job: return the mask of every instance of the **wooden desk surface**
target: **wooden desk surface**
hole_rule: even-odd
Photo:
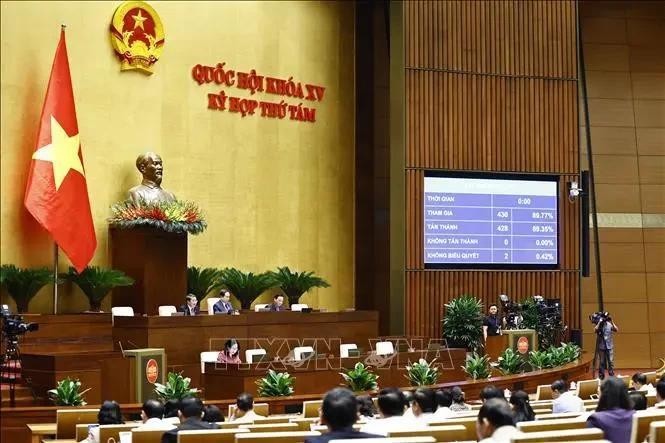
[[[30,439],[31,443],[39,443],[42,441],[44,436],[56,436],[56,423],[39,423],[35,424],[26,424],[30,432]]]

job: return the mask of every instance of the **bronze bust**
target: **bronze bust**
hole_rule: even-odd
[[[173,202],[177,200],[174,194],[161,188],[163,169],[162,159],[159,155],[153,152],[148,152],[139,156],[136,160],[136,167],[141,173],[143,177],[141,184],[130,189],[129,194],[130,198],[135,204],[146,203],[151,204],[165,202]]]

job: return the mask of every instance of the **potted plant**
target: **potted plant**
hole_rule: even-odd
[[[266,272],[261,274],[245,273],[235,268],[226,268],[221,271],[219,279],[220,285],[228,289],[241,303],[241,309],[250,309],[253,302],[261,293],[275,286],[271,273]]]
[[[378,385],[377,381],[379,377],[370,370],[371,366],[365,366],[361,361],[355,364],[353,369],[348,370],[339,373],[345,381],[348,388],[355,392],[364,391],[370,391],[378,389]]]
[[[196,295],[198,300],[203,300],[211,291],[221,289],[220,278],[222,271],[215,268],[210,268],[188,267],[187,272],[187,293]]]
[[[87,404],[83,395],[92,388],[88,388],[80,393],[81,383],[78,379],[71,379],[68,377],[57,382],[56,388],[49,390],[47,393],[50,399],[58,406],[84,406]]]
[[[23,313],[27,312],[29,303],[34,296],[47,284],[53,283],[53,272],[46,267],[32,268],[22,268],[11,265],[2,265],[0,268],[0,282],[3,287],[16,303],[18,313]]]
[[[101,304],[103,300],[113,288],[121,286],[129,286],[133,284],[134,280],[118,270],[101,268],[96,266],[87,266],[80,274],[72,267],[69,268],[68,273],[61,275],[67,280],[77,285],[88,298],[90,305],[91,312],[101,312]]]
[[[507,375],[515,374],[523,372],[525,361],[522,356],[517,353],[511,348],[506,348],[500,355],[497,363],[497,367],[502,374]]]
[[[258,391],[259,396],[264,397],[272,397],[289,396],[293,394],[294,390],[293,386],[296,379],[285,372],[278,373],[271,369],[270,369],[265,377],[257,381]]]
[[[529,354],[528,362],[532,369],[537,370],[543,369],[552,367],[552,363],[550,355],[545,351],[530,351]]]
[[[485,355],[481,356],[474,352],[471,357],[467,360],[465,364],[462,368],[466,374],[474,380],[482,379],[486,379],[491,377],[491,371],[490,360],[489,356]]]
[[[405,376],[410,382],[412,386],[424,386],[436,384],[439,376],[439,368],[432,367],[435,359],[428,363],[425,359],[419,359],[417,363],[410,364],[406,366],[407,372]]]
[[[448,347],[464,347],[471,351],[475,351],[480,347],[482,338],[482,303],[474,297],[469,295],[463,295],[452,300],[445,305],[446,309],[445,316],[443,320],[443,329],[444,337],[448,342]]]
[[[314,272],[301,272],[293,271],[286,267],[279,267],[276,272],[271,272],[271,275],[276,285],[279,286],[287,297],[290,305],[297,304],[302,296],[311,289],[317,287],[327,288],[331,286],[328,282],[322,278],[315,275]]]
[[[561,345],[562,351],[564,355],[565,363],[569,363],[574,361],[578,359],[581,355],[581,348],[577,345],[573,343],[562,343]]]
[[[198,396],[199,390],[195,388],[190,388],[191,379],[188,377],[183,377],[181,373],[168,372],[166,384],[154,383],[154,391],[158,398],[164,402],[171,400],[179,400],[185,397],[194,396]]]

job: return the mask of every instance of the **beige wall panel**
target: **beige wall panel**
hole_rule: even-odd
[[[646,18],[651,19],[659,17],[665,17],[665,2],[658,0],[649,0],[647,1],[625,1],[621,2],[625,7],[625,13],[627,17],[636,18]]]
[[[68,22],[67,45],[98,247],[92,265],[109,265],[107,223],[110,205],[126,196],[126,191],[140,180],[133,164],[137,154],[151,148],[162,154],[165,167],[164,186],[180,198],[198,202],[210,225],[204,234],[189,237],[189,264],[203,266],[233,266],[255,272],[286,265],[299,269],[312,269],[329,280],[333,288],[305,294],[303,302],[333,310],[353,306],[354,270],[354,25],[354,4],[334,2],[154,2],[166,30],[164,51],[152,76],[122,71],[109,45],[109,23],[118,2],[1,2],[2,59],[1,80],[2,132],[1,136],[0,261],[25,266],[46,265],[52,262],[52,242],[28,215],[22,204],[26,177],[61,24]],[[221,91],[219,85],[198,85],[190,76],[195,64],[213,65],[226,61],[226,68],[241,71],[257,70],[260,74],[294,79],[327,87],[323,101],[316,104],[317,123],[299,123],[206,110],[208,93]],[[60,312],[80,312],[88,302],[78,291],[62,286]],[[48,312],[51,308],[49,287],[30,305],[32,311]],[[277,96],[259,93],[252,95],[234,87],[225,90],[230,95],[275,101]],[[60,262],[62,267],[69,265],[63,253]]]
[[[647,288],[644,274],[638,273],[603,273],[602,277],[603,291],[603,297],[605,302],[625,302],[629,300],[633,300],[637,302],[647,302]],[[596,280],[595,276],[591,276],[582,278],[582,303],[595,303],[597,300],[597,293]]]
[[[582,19],[583,39],[583,43],[596,43],[623,44],[627,42],[626,37],[626,31],[625,20],[617,18],[597,17],[586,17]]]
[[[603,98],[626,99],[632,98],[631,81],[629,72],[587,71],[587,93],[589,98]]]
[[[626,294],[625,303],[614,303],[604,302],[604,309],[610,313],[617,324],[619,328],[620,333],[648,333],[649,331],[647,307],[647,303],[641,302],[635,302],[632,298],[631,294]],[[584,304],[582,309],[583,318],[587,318],[589,314],[597,310],[596,303]]]
[[[661,228],[643,228],[644,242],[647,243],[665,243],[665,227]]]
[[[629,45],[634,46],[651,47],[662,48],[665,40],[665,20],[649,19],[627,19],[627,40]]]
[[[639,171],[640,183],[649,184],[665,184],[665,156],[639,156]]]
[[[665,155],[665,128],[637,128],[636,130],[638,151],[640,155]]]
[[[644,253],[644,245],[641,243],[601,243],[600,247],[601,263],[601,268],[603,273],[608,272],[623,272],[634,273],[645,272]],[[595,256],[592,252],[590,255],[590,261],[591,269],[595,269]]]
[[[661,303],[665,302],[665,273],[646,273],[647,288],[647,292],[648,300],[651,304],[656,302]]]
[[[623,127],[591,126],[591,140],[594,154],[609,154],[613,155],[628,154],[636,154],[635,129]],[[586,142],[585,127],[580,127],[580,146],[582,153],[586,155],[587,151]]]
[[[665,272],[665,243],[644,243],[645,253],[645,263],[647,272]]]
[[[608,227],[602,227],[598,230],[601,244],[608,243],[639,243],[643,241],[642,228]]]
[[[633,106],[632,101],[628,100],[606,99],[588,99],[591,126],[618,126],[627,127],[634,126]]]
[[[636,73],[630,73],[630,75],[632,82],[632,94],[635,99],[665,99],[665,74],[661,73]]]
[[[665,72],[665,52],[660,48],[638,47],[630,47],[629,52],[629,58],[630,70],[633,72]]]
[[[584,56],[587,69],[592,70],[615,71],[629,71],[629,47],[625,45],[595,44],[584,44]]]
[[[642,203],[642,211],[645,213],[665,213],[665,185],[644,185],[640,185],[640,191]]]
[[[649,334],[641,333],[620,333],[614,335],[615,357],[615,366],[618,368],[647,368],[651,367],[650,356],[651,347]],[[592,326],[586,317],[585,330],[583,341],[584,350],[593,356],[596,341],[596,337],[592,330]]]
[[[629,184],[638,183],[638,165],[636,156],[612,155],[594,155],[595,183],[624,184]],[[639,200],[638,196],[634,197]]]
[[[635,123],[637,127],[648,127],[665,128],[665,100],[635,100]]]
[[[651,351],[651,355],[652,359],[649,368],[657,369],[661,367],[663,363],[658,358],[665,358],[665,333],[650,333]]]
[[[655,303],[648,303],[649,318],[650,332],[655,333],[665,333],[665,302]]]
[[[637,213],[641,212],[641,207],[639,195],[640,188],[638,184],[630,185],[608,184],[598,183],[596,186],[596,195],[598,212],[623,213]]]

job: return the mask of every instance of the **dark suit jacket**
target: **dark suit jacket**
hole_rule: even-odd
[[[185,304],[183,305],[181,305],[179,311],[184,313],[185,316],[187,316],[191,315],[187,305]],[[200,311],[200,310],[198,303],[194,310],[195,314],[195,315],[199,315]]]
[[[286,309],[284,305],[279,306],[275,303],[271,303],[269,307],[269,310],[273,312],[281,311],[285,311]]]
[[[213,429],[217,429],[219,428],[217,424],[213,423],[204,422],[196,418],[190,417],[183,422],[175,429],[170,430],[164,433],[161,440],[161,443],[177,443],[177,435],[178,431],[183,430],[194,430]]]
[[[350,427],[345,429],[341,430],[334,431],[314,437],[309,437],[305,439],[305,443],[326,443],[332,440],[347,439],[377,438],[385,438],[384,436],[359,432],[354,430]]]
[[[213,313],[216,314],[232,314],[234,311],[233,307],[230,303],[226,303],[221,300],[218,300],[213,306]]]

